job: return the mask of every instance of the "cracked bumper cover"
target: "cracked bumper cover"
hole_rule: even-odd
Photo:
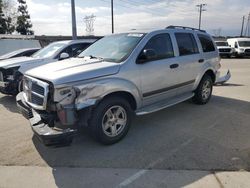
[[[220,78],[220,73],[219,71],[216,77],[217,77],[215,84],[223,84],[228,81],[231,77],[231,74],[229,69],[226,74],[227,75],[225,75],[221,77]]]
[[[36,136],[46,145],[59,145],[64,144],[62,145],[67,145],[71,143],[75,134],[76,134],[77,130],[75,129],[68,128],[64,129],[53,127],[51,127],[43,121],[41,116],[34,110],[28,105],[26,103],[23,96],[23,92],[22,92],[17,95],[16,99],[18,108],[21,113],[25,118],[29,120],[33,131]]]

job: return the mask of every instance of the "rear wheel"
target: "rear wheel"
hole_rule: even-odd
[[[201,80],[198,87],[197,88],[195,92],[195,96],[194,94],[193,101],[197,104],[205,104],[210,100],[212,93],[213,86],[213,82],[210,76],[206,74],[205,74]]]
[[[94,109],[90,118],[89,125],[89,127],[94,138],[99,142],[103,144],[113,144],[121,140],[127,133],[129,129],[131,122],[132,110],[130,104],[124,99],[120,97],[113,96],[105,99],[99,103],[99,105]]]

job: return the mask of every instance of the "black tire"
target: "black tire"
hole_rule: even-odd
[[[201,105],[208,103],[211,97],[213,88],[213,83],[212,79],[209,75],[205,74],[201,80],[196,90],[195,89],[195,94],[193,98],[192,99],[194,103]],[[207,92],[209,91],[209,94],[208,92],[206,96],[204,93],[205,92],[203,87],[207,88]],[[205,84],[206,84],[210,84],[206,87]],[[208,89],[208,88],[210,88],[210,92]]]
[[[89,122],[89,128],[92,135],[97,141],[103,144],[108,145],[116,143],[122,139],[128,132],[129,128],[130,128],[132,115],[133,113],[130,105],[127,100],[121,97],[115,96],[110,97],[106,98],[102,101],[93,109]],[[125,125],[119,127],[123,127],[120,131],[116,136],[112,135],[111,136],[107,135],[109,131],[112,132],[111,127],[114,125],[112,125],[105,131],[103,127],[104,126],[103,122],[105,121],[105,118],[108,119],[107,122],[111,121],[107,114],[110,109],[111,111],[117,107],[118,108],[124,112],[123,116],[125,116],[125,113],[126,113],[126,121]],[[114,122],[110,124],[116,124]],[[115,119],[114,116],[113,119]],[[114,126],[117,127],[117,125]]]

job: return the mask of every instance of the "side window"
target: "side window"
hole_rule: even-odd
[[[177,43],[179,50],[180,56],[189,55],[199,53],[198,47],[194,37],[193,34],[189,33],[175,33],[175,38],[176,36]]]
[[[12,58],[16,57],[20,57],[25,56],[24,52],[20,53],[19,53],[11,57],[14,57]]]
[[[169,58],[174,56],[174,53],[171,40],[169,34],[165,33],[166,34],[159,34],[151,38],[146,45],[145,44],[144,50],[147,49],[151,49],[155,51],[155,55],[156,55],[154,59],[153,60],[163,59],[165,58]]]
[[[77,56],[78,55],[89,46],[92,44],[90,43],[82,43],[80,44],[74,44],[71,46],[72,50],[72,53],[73,57]]]
[[[210,37],[206,35],[198,34],[198,37],[201,43],[203,50],[203,52],[210,52],[215,51],[215,47],[213,43],[211,38]]]
[[[60,57],[60,54],[65,53],[69,54],[69,57],[72,57],[73,53],[72,51],[72,47],[70,46],[67,47],[63,50],[61,51],[59,55]]]
[[[30,50],[30,51],[25,52],[24,51],[23,56],[28,56],[28,57],[32,55],[32,53],[33,55],[35,51],[34,50]]]

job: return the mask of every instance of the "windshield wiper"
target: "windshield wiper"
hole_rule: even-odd
[[[94,55],[89,55],[90,59],[95,59],[104,60],[104,58],[100,57],[92,56]]]
[[[82,58],[89,57],[91,59],[92,59],[104,60],[104,58],[91,55],[87,55],[89,56],[78,56],[78,58]]]

